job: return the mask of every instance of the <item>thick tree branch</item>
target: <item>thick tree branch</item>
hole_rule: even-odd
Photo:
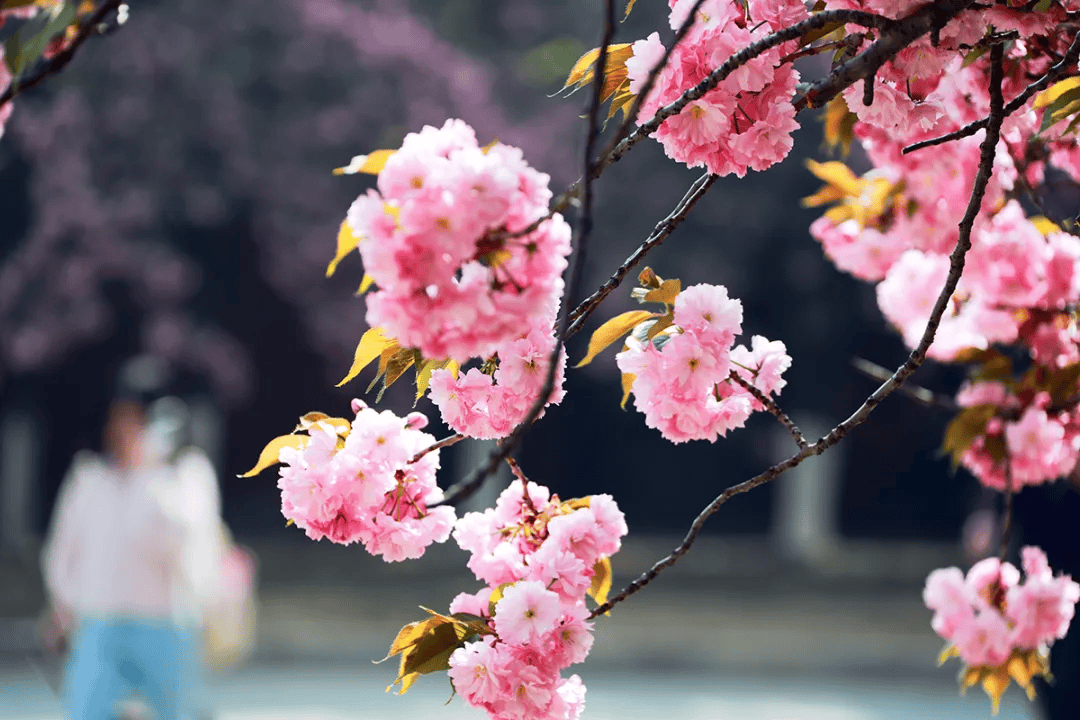
[[[596,143],[601,131],[598,123],[602,101],[603,81],[594,82],[587,118],[587,131],[583,158],[583,176],[586,180],[583,188],[581,208],[577,223],[575,249],[556,327],[554,347],[549,357],[544,382],[538,395],[522,422],[492,452],[485,463],[472,471],[468,477],[448,490],[442,504],[454,504],[470,496],[511,454],[523,435],[543,410],[553,391],[560,357],[569,324],[570,304],[580,285],[586,249],[593,225],[593,199],[592,180],[596,177],[594,156]],[[602,77],[616,25],[615,0],[605,0],[605,14],[602,41],[595,67],[598,76]]]
[[[28,78],[14,80],[0,96],[0,109],[18,95],[36,86],[49,77],[58,74],[73,58],[79,47],[92,35],[98,32],[98,27],[110,13],[115,12],[124,0],[105,0],[92,14],[80,22],[76,33],[70,42],[59,52],[42,65],[39,70]]]
[[[937,298],[919,343],[906,360],[853,414],[816,442],[753,478],[728,488],[702,510],[692,524],[682,543],[619,593],[593,611],[590,618],[599,616],[640,590],[689,551],[710,516],[733,497],[769,482],[812,456],[819,455],[837,443],[855,427],[865,421],[872,411],[904,382],[923,362],[963,271],[966,255],[971,245],[971,233],[992,173],[996,147],[1004,115],[1004,104],[1001,91],[1003,47],[996,44],[991,51],[990,102],[990,119],[980,152],[980,161],[966,211],[959,225],[959,237],[950,258],[950,268],[945,285]]]
[[[1026,86],[1024,90],[1004,107],[1004,115],[1009,116],[1022,108],[1031,97],[1048,87],[1051,83],[1064,76],[1069,69],[1076,64],[1080,55],[1080,32],[1075,36],[1063,59],[1051,67],[1042,77]],[[924,148],[941,144],[973,135],[979,130],[987,127],[989,117],[968,124],[953,132],[938,137],[917,142],[903,148],[902,153],[906,154]]]

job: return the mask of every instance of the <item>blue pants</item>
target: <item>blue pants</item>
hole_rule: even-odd
[[[158,720],[187,720],[189,698],[195,678],[191,676],[197,660],[189,656],[197,646],[192,640],[193,631],[160,621],[86,619],[79,623],[66,669],[65,702],[70,720],[114,720],[117,715],[117,703],[140,691]]]

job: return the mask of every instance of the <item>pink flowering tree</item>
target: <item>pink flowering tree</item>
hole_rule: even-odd
[[[367,324],[344,384],[378,363],[371,387],[411,377],[456,434],[440,440],[423,432],[428,420],[421,412],[402,418],[354,400],[351,418],[308,412],[293,431],[269,442],[248,477],[278,464],[283,515],[313,539],[355,544],[391,562],[419,557],[430,544],[455,538],[482,588],[458,595],[447,609],[405,626],[391,644],[403,693],[423,674],[445,671],[464,701],[498,719],[579,718],[586,690],[580,676],[563,674],[590,652],[592,624],[681,560],[718,507],[836,445],[927,359],[967,368],[943,450],[1006,500],[1000,556],[929,574],[924,593],[933,629],[947,643],[940,659],[959,658],[961,690],[979,684],[997,705],[1013,680],[1031,696],[1036,676],[1048,676],[1050,647],[1068,632],[1080,594],[1080,584],[1053,571],[1039,547],[1022,548],[1018,568],[1008,560],[1013,496],[1027,486],[1057,481],[1074,473],[1080,449],[1080,223],[1044,208],[1045,188],[1052,182],[1080,183],[1080,1],[980,2],[969,0],[672,0],[668,27],[633,42],[614,43],[618,8],[606,1],[602,42],[574,65],[565,89],[589,88],[581,178],[557,196],[519,149],[484,137],[456,118],[408,134],[399,148],[370,150],[335,172],[376,175],[375,185],[344,211],[329,275],[354,250],[362,259]],[[808,164],[825,185],[804,204],[827,209],[808,229],[839,270],[876,285],[878,306],[912,352],[845,420],[817,440],[805,437],[778,404],[792,359],[783,344],[743,328],[742,304],[720,284],[683,285],[640,264],[688,215],[718,177],[762,170],[786,159],[801,112],[823,111],[826,144],[843,155],[858,142],[873,168],[859,177],[840,159]],[[587,364],[614,344],[623,393],[650,426],[671,442],[720,441],[757,411],[771,413],[793,437],[790,457],[723,491],[694,518],[682,544],[625,588],[612,595],[611,562],[628,527],[612,495],[562,499],[528,477],[513,457],[521,437],[551,404],[561,402],[568,354]],[[613,163],[651,136],[674,162],[705,169],[680,202],[600,288],[579,301],[583,259],[592,234],[594,185]],[[30,80],[1,76],[0,122],[15,92],[59,69],[117,3],[105,3],[65,19]],[[436,482],[441,447],[469,439],[499,440],[486,462],[444,490]],[[641,309],[606,318],[593,329],[586,349],[567,345],[634,270]],[[490,509],[457,517],[454,505],[474,492],[505,461],[518,478]],[[796,60],[829,53],[832,61],[814,77],[801,77]],[[5,2],[2,7],[27,14],[35,3]]]

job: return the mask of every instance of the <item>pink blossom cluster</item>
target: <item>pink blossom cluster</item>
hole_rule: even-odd
[[[475,594],[458,594],[449,611],[470,613],[489,619],[494,634],[465,645],[451,654],[449,674],[456,691],[471,705],[486,710],[493,720],[572,720],[579,717],[584,707],[585,687],[578,676],[562,677],[562,670],[585,659],[594,642],[584,598],[592,583],[597,563],[616,552],[627,529],[623,514],[609,495],[593,495],[585,501],[562,502],[544,487],[531,482],[515,483],[501,494],[495,507],[480,513],[468,513],[457,522],[453,535],[461,547],[471,553],[468,566],[488,587]]]
[[[542,325],[553,299],[561,296],[563,271],[570,248],[571,229],[559,214],[547,219],[534,231],[517,238],[512,236],[546,215],[551,195],[548,176],[529,167],[519,149],[500,144],[481,149],[471,127],[459,120],[449,120],[439,129],[428,126],[418,133],[410,133],[379,174],[378,188],[358,197],[348,212],[347,224],[362,239],[358,246],[366,271],[379,288],[367,298],[367,322],[372,326],[381,326],[403,346],[418,348],[426,358],[452,358],[460,362],[489,355],[503,345]]]
[[[869,219],[817,219],[810,230],[840,269],[871,282],[878,282],[878,303],[885,315],[912,347],[920,340],[931,308],[948,275],[948,256],[958,239],[958,224],[966,209],[984,133],[904,154],[904,146],[946,134],[989,114],[989,58],[970,55],[967,50],[991,28],[998,32],[1016,31],[1021,39],[1007,46],[1003,91],[1006,100],[1019,94],[1031,77],[1041,75],[1065,50],[1072,35],[1054,30],[1066,17],[1067,4],[1053,3],[1045,12],[996,5],[965,10],[943,28],[936,46],[925,36],[901,51],[877,72],[872,103],[864,106],[862,84],[850,87],[842,96],[857,119],[852,130],[875,168],[863,177],[863,197],[852,195],[847,202],[867,208],[873,203],[872,183],[883,179],[895,189],[894,199],[875,209]],[[1076,269],[1080,253],[1080,239],[1027,218],[1018,202],[1005,198],[1026,186],[1040,184],[1050,163],[1080,182],[1080,151],[1075,133],[1063,134],[1065,122],[1039,134],[1043,111],[1034,109],[1032,101],[1004,121],[994,169],[973,234],[966,270],[945,314],[929,356],[950,361],[962,350],[1018,341],[1030,348],[1037,363],[1061,367],[1076,358],[1075,330],[1049,310],[1065,310],[1080,298]],[[828,7],[863,9],[899,18],[924,3],[868,0],[833,0]]]
[[[635,407],[645,415],[646,424],[659,430],[665,438],[675,443],[698,439],[715,440],[732,429],[742,426],[753,411],[764,409],[761,404],[746,388],[728,379],[733,371],[766,396],[780,391],[786,383],[781,374],[792,364],[783,343],[753,336],[750,349],[734,345],[736,333],[741,332],[742,308],[739,300],[729,298],[725,286],[701,284],[686,288],[675,299],[672,325],[649,339],[647,333],[653,321],[640,325],[626,340],[626,348],[615,357],[622,373],[634,376],[632,387]]]
[[[739,68],[702,97],[683,108],[680,113],[667,119],[654,134],[668,156],[691,167],[705,166],[711,174],[744,176],[748,169],[761,171],[785,158],[793,145],[792,132],[799,127],[791,101],[799,76],[790,63],[781,64],[781,57],[795,47],[792,43],[772,49]],[[747,45],[808,16],[802,0],[750,0],[744,3],[727,0],[706,0],[695,23],[677,47],[642,105],[640,119],[647,121]],[[665,51],[658,33],[632,44],[633,56],[626,62],[631,92],[638,93]],[[671,0],[670,23],[672,30],[681,26],[694,4],[694,0]]]
[[[1023,393],[1032,399],[1026,404],[1003,383],[998,381],[982,381],[964,385],[958,394],[957,401],[961,407],[990,406],[1001,409],[987,424],[984,434],[978,436],[962,457],[962,462],[983,484],[1004,491],[1007,481],[1015,492],[1027,485],[1036,485],[1065,476],[1072,472],[1080,455],[1080,413],[1076,410],[1054,409],[1048,392]],[[1010,462],[1007,469],[1001,449]]]
[[[1065,637],[1080,597],[1080,586],[1068,576],[1054,576],[1043,550],[1028,545],[1022,549],[1022,565],[1025,577],[1022,583],[1017,568],[996,558],[987,558],[975,564],[965,576],[959,568],[953,567],[935,570],[928,576],[923,595],[926,606],[934,612],[932,626],[935,632],[954,646],[967,667],[998,666],[1006,662],[1015,650],[1023,652],[1048,648],[1055,640]]]
[[[450,506],[428,507],[443,499],[435,477],[439,464],[438,450],[429,452],[413,463],[413,456],[433,444],[436,438],[421,431],[427,424],[426,416],[413,412],[403,419],[388,411],[378,412],[358,400],[352,400],[356,415],[343,441],[338,429],[322,421],[308,429],[310,440],[301,448],[284,447],[280,452],[281,467],[278,486],[282,493],[282,513],[316,541],[326,537],[338,544],[362,543],[367,551],[390,562],[419,558],[431,542],[444,542],[451,534],[456,513]]]
[[[550,325],[546,328],[534,328],[527,335],[501,344],[496,351],[497,361],[487,364],[495,369],[488,373],[481,368],[473,368],[454,376],[450,371],[443,369],[432,371],[429,396],[441,411],[444,422],[456,432],[473,438],[490,439],[505,437],[522,421],[542,390],[555,341]],[[562,400],[565,362],[565,353],[560,352],[554,386],[547,402],[557,404]]]

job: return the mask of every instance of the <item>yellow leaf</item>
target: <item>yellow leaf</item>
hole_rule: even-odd
[[[1044,216],[1040,215],[1031,218],[1030,220],[1044,237],[1056,232],[1062,232],[1061,227]]]
[[[238,476],[245,478],[257,475],[267,468],[280,462],[279,458],[280,452],[283,448],[290,447],[298,450],[304,448],[310,439],[307,435],[291,435],[280,436],[270,441],[263,449],[255,466],[247,472]]]
[[[432,372],[437,369],[448,369],[453,373],[456,379],[458,364],[454,360],[449,358],[441,360],[426,360],[421,364],[417,365],[416,381],[417,389],[415,400],[419,400],[427,390],[429,386]]]
[[[824,119],[824,139],[826,146],[830,151],[835,151],[839,146],[842,157],[848,157],[854,139],[853,128],[857,116],[851,112],[842,96],[838,94],[826,105]]]
[[[636,375],[628,373],[623,373],[621,377],[621,383],[623,392],[620,407],[624,409],[632,390],[633,384],[636,378]]]
[[[569,74],[562,90],[566,90],[572,86],[579,89],[593,81],[595,74],[595,66],[599,57],[599,48],[595,48],[585,53],[576,61]],[[624,74],[623,80],[626,72],[625,63],[633,54],[631,43],[609,44],[604,74],[606,78],[614,72],[618,71]],[[614,87],[610,91],[614,93]],[[605,95],[610,95],[609,91]]]
[[[499,144],[498,137],[486,145],[481,148],[482,153],[486,155],[492,148]]]
[[[652,290],[644,295],[642,302],[647,302],[662,303],[666,305],[674,304],[676,298],[681,291],[681,284],[680,279],[672,279],[664,280],[659,288]]]
[[[358,295],[362,295],[370,289],[374,283],[374,279],[369,275],[365,273],[362,279],[362,281],[357,293]]]
[[[938,665],[940,666],[953,657],[959,657],[959,651],[953,644],[947,644],[938,657]]]
[[[356,349],[352,366],[347,375],[336,387],[340,387],[354,378],[369,364],[387,348],[398,344],[394,338],[386,336],[381,327],[373,327],[364,333]]]
[[[861,184],[856,176],[843,162],[833,161],[822,163],[809,159],[805,161],[809,170],[817,177],[827,183],[837,187],[846,195],[859,195],[862,190]]]
[[[347,437],[351,429],[351,422],[344,418],[332,417],[320,412],[309,412],[300,418],[299,423],[294,431],[295,432],[308,430],[314,426],[320,425],[340,436]]]
[[[998,667],[985,673],[981,683],[983,688],[986,693],[992,700],[992,708],[993,714],[997,715],[1000,708],[1000,700],[1011,681],[1004,667]]]
[[[628,17],[632,10],[637,0],[628,0],[626,6],[624,16],[624,21]]]
[[[596,602],[598,605],[602,605],[608,600],[608,594],[611,590],[613,577],[610,558],[605,557],[596,562],[593,569],[594,573],[588,593]]]
[[[332,276],[341,260],[357,248],[359,243],[363,239],[359,236],[354,234],[347,222],[342,222],[338,233],[336,254],[334,258],[327,267],[326,273],[326,277]]]
[[[489,601],[488,605],[489,609],[489,615],[494,617],[495,613],[495,609],[497,604],[504,594],[506,589],[513,586],[516,582],[507,582],[499,585],[494,589],[489,597]]]
[[[378,175],[384,167],[387,161],[397,150],[379,149],[381,150],[375,150],[368,154],[353,157],[347,166],[336,168],[332,171],[334,175],[354,174],[361,173]]]
[[[573,498],[563,502],[560,509],[565,514],[580,509],[591,508],[591,496],[587,496],[580,498]]]
[[[1038,109],[1052,105],[1057,100],[1063,95],[1068,92],[1075,89],[1080,88],[1080,76],[1074,76],[1060,81],[1036,95],[1034,103],[1034,108]]]
[[[614,317],[605,322],[595,331],[590,339],[588,350],[584,359],[574,367],[580,367],[590,363],[599,353],[631,331],[637,324],[656,316],[648,311],[630,311]]]

